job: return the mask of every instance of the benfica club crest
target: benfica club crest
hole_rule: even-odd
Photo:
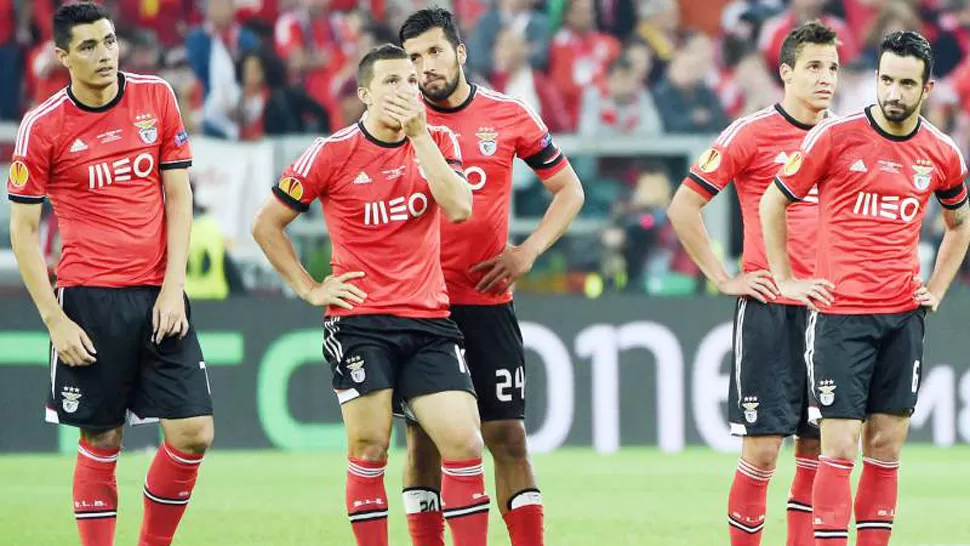
[[[79,389],[75,387],[65,387],[62,392],[62,408],[67,413],[72,413],[76,412],[79,406],[79,400],[82,396]]]
[[[934,169],[931,162],[924,160],[917,160],[916,164],[912,165],[912,168],[914,172],[913,180],[915,188],[919,191],[924,191],[928,189],[932,181],[932,174]]]
[[[134,124],[139,130],[139,135],[143,142],[147,144],[153,144],[157,141],[158,135],[157,120],[150,114],[142,114],[137,116]]]
[[[479,149],[482,154],[486,156],[491,156],[495,154],[497,150],[497,140],[498,134],[492,127],[481,127],[476,134],[479,140]]]

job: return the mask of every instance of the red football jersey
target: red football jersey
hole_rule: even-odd
[[[897,137],[884,132],[871,117],[870,107],[864,111],[844,118],[825,121],[808,134],[799,152],[791,156],[776,178],[776,184],[790,199],[799,200],[817,183],[820,203],[819,247],[817,275],[834,283],[834,303],[823,311],[835,314],[876,314],[904,312],[919,307],[912,294],[919,283],[918,240],[930,193],[934,192],[944,207],[957,208],[968,199],[964,181],[967,171],[961,152],[951,139],[921,117],[912,135]]]
[[[99,108],[88,107],[75,99],[69,86],[24,116],[19,130],[8,180],[9,199],[23,203],[41,203],[47,196],[53,205],[62,237],[62,254],[56,270],[58,286],[121,287],[162,284],[166,265],[166,231],[163,189],[159,170],[189,168],[192,156],[174,93],[169,84],[157,77],[119,72],[119,93],[113,101]]]
[[[512,170],[515,157],[522,158],[544,181],[569,165],[564,156],[554,143],[544,122],[524,102],[494,91],[472,86],[471,94],[464,103],[454,108],[442,108],[428,103],[428,122],[448,127],[455,133],[462,148],[465,175],[472,187],[474,199],[473,214],[465,223],[455,224],[444,220],[442,224],[442,246],[441,257],[451,303],[466,305],[492,305],[505,303],[512,300],[511,291],[484,294],[475,287],[487,271],[471,272],[473,266],[501,253],[508,242],[510,202],[512,194]]]
[[[797,151],[811,126],[800,123],[785,112],[779,104],[738,119],[722,132],[711,148],[705,151],[691,169],[684,183],[703,197],[710,199],[733,181],[736,185],[742,212],[743,234],[742,270],[746,272],[769,269],[762,236],[759,208],[762,196],[781,166],[787,162],[789,155]],[[788,212],[788,251],[791,258],[793,274],[799,278],[808,278],[814,274],[816,253],[816,235],[818,220],[817,189],[811,188],[805,199],[792,205]],[[802,305],[797,301],[779,297],[775,303]]]
[[[335,275],[356,271],[365,272],[365,277],[352,281],[368,295],[364,303],[350,310],[329,306],[326,313],[331,316],[382,314],[414,318],[440,318],[449,316],[449,303],[440,261],[440,213],[410,141],[405,139],[395,143],[381,142],[368,133],[361,122],[341,130],[326,138],[319,138],[285,172],[273,191],[282,202],[298,212],[306,211],[315,199],[320,198],[333,247],[331,263]],[[458,171],[461,167],[461,151],[453,134],[444,127],[429,126],[429,130],[446,160]]]

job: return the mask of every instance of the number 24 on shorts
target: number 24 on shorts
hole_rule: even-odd
[[[520,399],[525,399],[525,385],[524,370],[521,365],[514,370],[514,379],[511,370],[501,369],[496,370],[496,376],[499,380],[496,386],[496,396],[499,401],[504,402],[511,402],[513,397],[510,391],[513,387],[520,390]]]

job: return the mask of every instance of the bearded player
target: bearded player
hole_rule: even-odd
[[[511,286],[516,279],[530,270],[538,256],[558,240],[581,209],[584,198],[581,183],[540,118],[520,100],[468,83],[463,68],[467,53],[451,13],[438,7],[416,11],[404,23],[398,35],[411,60],[415,63],[428,112],[429,123],[446,126],[457,134],[464,159],[464,170],[473,191],[475,214],[463,224],[442,223],[441,257],[451,303],[451,316],[465,336],[465,354],[478,398],[484,440],[495,461],[497,501],[514,546],[538,546],[543,544],[543,503],[527,453],[525,426],[525,376],[523,343],[512,301]],[[413,545],[434,546],[442,544],[442,508],[437,496],[442,470],[434,444],[418,425],[408,423],[408,466],[405,473],[404,498]],[[531,167],[554,197],[537,229],[518,246],[508,244],[513,161],[518,156]],[[460,518],[463,514],[444,505],[443,519]]]

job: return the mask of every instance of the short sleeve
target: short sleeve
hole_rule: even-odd
[[[444,126],[429,126],[429,131],[447,163],[460,172],[463,167],[463,161],[459,142],[456,135],[448,128]]]
[[[547,180],[568,166],[568,162],[564,154],[558,147],[544,122],[531,108],[524,104],[518,103],[520,110],[520,120],[515,124],[521,131],[516,140],[516,155],[525,161],[541,180]]]
[[[965,181],[967,174],[967,167],[962,155],[955,146],[948,155],[948,159],[946,169],[943,178],[935,192],[936,197],[942,206],[949,209],[956,209],[961,207],[968,199],[968,191]]]
[[[810,131],[806,136],[802,144],[801,149],[791,154],[774,179],[776,185],[791,201],[802,201],[816,184],[822,182],[832,154],[833,142],[831,123],[824,122]]]
[[[739,122],[725,129],[711,147],[705,150],[691,166],[687,177],[684,183],[700,195],[708,199],[713,198],[736,178],[748,166],[755,149],[755,143],[752,137]]]
[[[33,123],[34,119],[28,114],[21,125],[17,135],[14,152],[9,169],[7,184],[8,197],[10,201],[30,204],[43,202],[46,195],[49,178],[51,159],[51,140],[43,133],[45,125]]]
[[[160,151],[160,170],[182,169],[192,166],[192,154],[187,133],[181,115],[174,90],[168,83],[164,83],[159,91],[161,107],[162,126],[160,130],[162,136]]]
[[[327,159],[331,151],[327,146],[327,140],[319,137],[301,156],[286,168],[279,180],[273,188],[274,195],[285,205],[297,212],[301,213],[307,211],[314,200],[325,194],[332,174],[330,165],[333,163]]]

